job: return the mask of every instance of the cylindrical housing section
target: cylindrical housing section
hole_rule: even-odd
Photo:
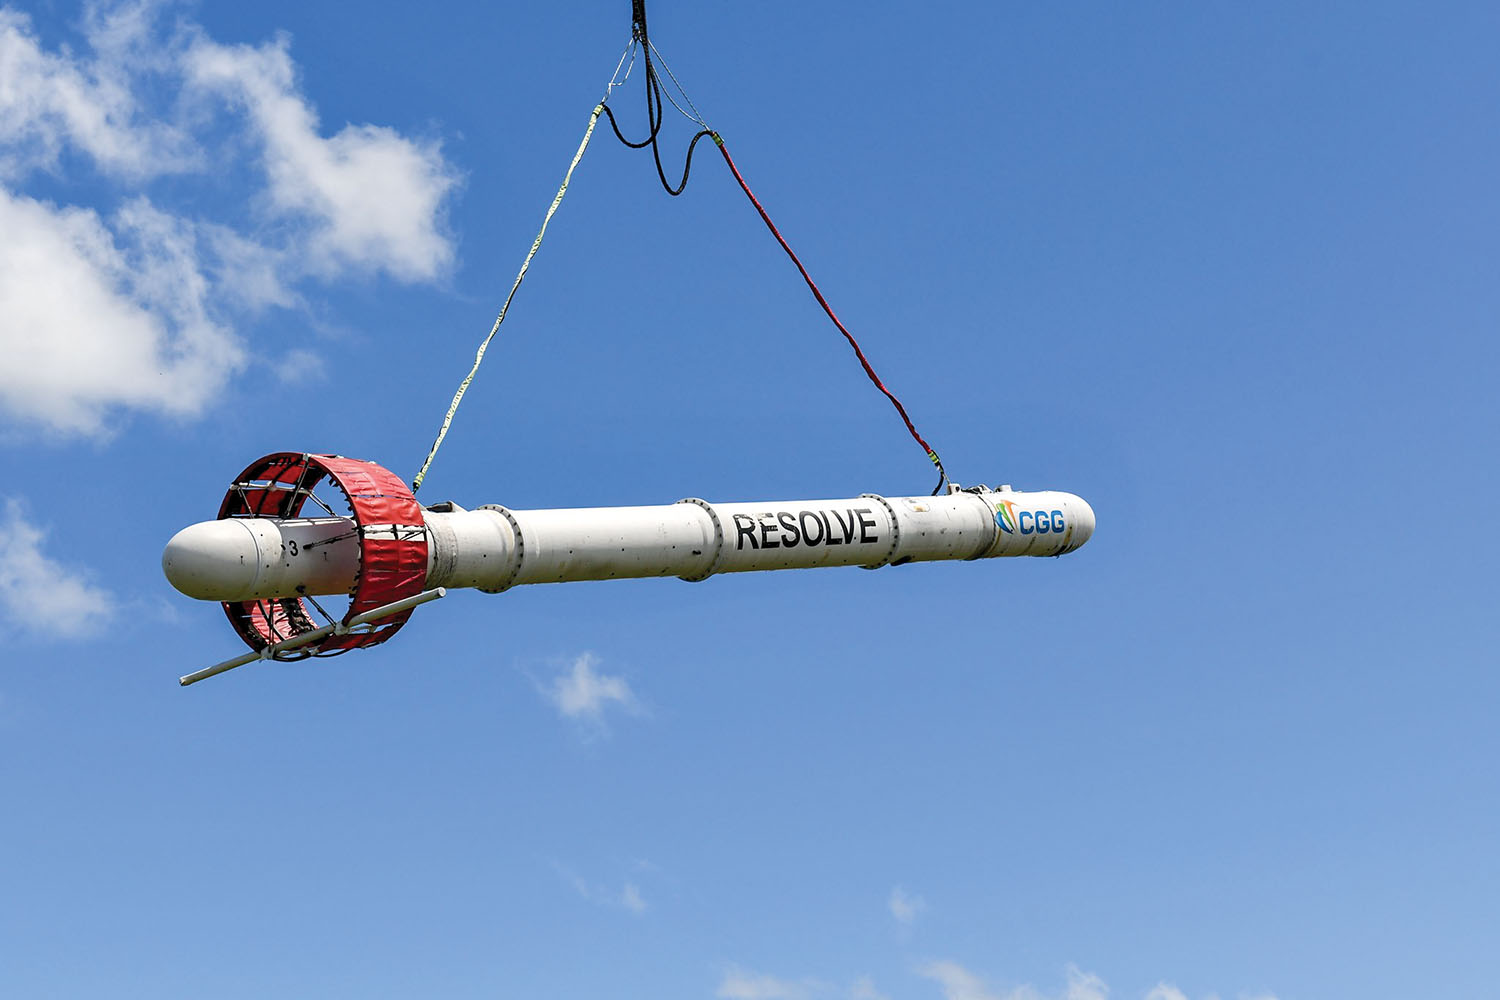
[[[981,488],[932,497],[886,498],[871,494],[852,499],[718,504],[690,498],[673,505],[516,511],[497,506],[468,511],[448,505],[425,511],[429,545],[427,587],[474,587],[493,592],[521,584],[666,576],[698,581],[718,573],[856,565],[871,568],[908,562],[1022,555],[1060,555],[1080,547],[1094,532],[1094,512],[1081,498],[1061,492],[994,492]],[[192,597],[225,601],[350,591],[357,571],[359,547],[353,522],[335,518],[274,520],[238,518],[190,526],[169,542],[163,565],[175,587]]]
[[[351,518],[334,517],[282,519],[234,517],[198,523],[179,531],[169,542],[163,555],[163,568],[170,582],[181,592],[197,599],[236,602],[311,594],[316,595],[347,593],[352,590],[361,560],[356,524]]]

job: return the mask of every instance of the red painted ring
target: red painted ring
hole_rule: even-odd
[[[362,613],[422,592],[426,583],[428,540],[422,509],[403,480],[376,463],[330,455],[275,453],[250,464],[229,488],[217,517],[299,517],[309,494],[325,477],[339,488],[349,504],[360,536],[360,566],[344,622]],[[253,650],[318,628],[302,598],[283,598],[265,601],[224,603],[223,607],[236,632]],[[411,614],[409,610],[378,622],[370,630],[336,635],[276,657],[280,659],[299,659],[314,655],[329,655],[383,643],[398,631]]]

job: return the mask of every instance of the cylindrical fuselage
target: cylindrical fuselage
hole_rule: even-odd
[[[426,587],[472,587],[495,593],[520,584],[667,576],[697,581],[719,573],[857,565],[868,568],[911,562],[1029,555],[1052,556],[1074,551],[1090,538],[1095,526],[1093,511],[1083,499],[1068,493],[978,489],[931,497],[886,498],[869,493],[855,499],[726,503],[687,499],[671,505],[521,511],[492,505],[471,511],[444,503],[423,511],[429,552]],[[237,517],[192,525],[170,540],[162,560],[171,584],[190,597],[227,602],[350,592],[359,570],[360,540],[353,520],[334,517],[283,519]],[[364,537],[393,535],[422,530],[368,524]]]

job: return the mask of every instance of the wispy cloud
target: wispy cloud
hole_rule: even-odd
[[[946,1000],[1108,1000],[1111,990],[1100,976],[1070,964],[1065,971],[1065,983],[1059,992],[1051,993],[1045,992],[1030,984],[1024,984],[1003,990],[991,986],[982,977],[955,961],[944,960],[927,963],[916,970],[918,974],[938,983]],[[1141,996],[1143,1000],[1189,1000],[1186,994],[1170,983],[1163,981]],[[1269,994],[1256,994],[1256,1000],[1277,1000]],[[1218,1000],[1217,995],[1209,995],[1202,1000]]]
[[[107,436],[119,411],[143,411],[183,418],[201,413],[248,363],[236,326],[265,308],[298,306],[302,281],[382,273],[404,282],[441,278],[455,257],[444,214],[459,177],[435,141],[409,138],[383,125],[348,125],[332,136],[322,136],[313,102],[301,93],[288,39],[281,37],[257,47],[221,45],[183,17],[167,22],[158,3],[124,2],[91,4],[84,19],[84,49],[44,47],[24,12],[0,7],[0,294],[6,308],[0,318],[0,414],[63,435]],[[189,177],[220,197],[195,199],[195,206],[259,207],[257,236],[239,231],[225,219],[182,213],[145,191],[146,182],[165,173]],[[51,191],[68,191],[67,153],[93,167],[88,204],[61,204],[27,192],[28,177],[51,174]],[[232,148],[236,136],[262,151],[251,191],[226,188],[243,174],[224,169],[205,150]],[[316,369],[304,348],[303,370]]]
[[[91,55],[44,51],[25,13],[0,7],[0,175],[14,176],[36,169],[54,169],[64,149],[73,147],[92,159],[100,169],[134,179],[191,169],[198,160],[193,142],[182,129],[149,113],[136,94],[146,67],[130,55],[140,48],[149,21],[145,4],[130,4],[108,12],[100,10],[87,21]]]
[[[947,1000],[1049,1000],[1049,995],[1026,983],[1003,992],[996,991],[975,973],[954,961],[936,961],[917,969],[920,974],[939,983]],[[1110,990],[1099,976],[1069,965],[1066,970],[1066,982],[1061,992],[1051,995],[1058,1000],[1107,1000]]]
[[[276,214],[309,221],[308,263],[317,272],[331,274],[346,270],[382,270],[401,280],[432,280],[452,263],[453,247],[443,230],[443,203],[458,181],[457,172],[444,160],[439,143],[414,141],[385,126],[347,125],[334,136],[321,136],[316,111],[299,92],[287,36],[260,46],[223,46],[200,35],[188,49],[183,60],[190,81],[224,95],[246,114],[261,148],[269,203]]]
[[[642,915],[650,908],[638,884],[629,880],[624,881],[618,889],[608,885],[591,882],[567,866],[555,864],[557,872],[581,898],[601,906],[623,909],[633,914]]]
[[[243,360],[243,351],[228,329],[214,320],[205,299],[207,287],[195,257],[192,235],[143,199],[130,202],[113,219],[115,233],[90,209],[58,207],[0,190],[0,299],[6,306],[0,321],[0,350],[8,360],[0,369],[0,402],[10,413],[65,433],[100,434],[106,430],[105,413],[117,406],[181,415],[198,412]]]
[[[65,638],[85,637],[97,633],[111,618],[112,594],[87,582],[84,574],[52,559],[44,552],[45,532],[29,520],[19,502],[8,497],[0,506],[0,614],[10,626],[25,631]]]
[[[871,977],[867,975],[858,976],[846,989],[830,982],[810,977],[789,979],[749,970],[739,966],[730,966],[725,972],[716,991],[716,996],[730,1000],[892,1000],[889,996],[877,989]]]
[[[909,926],[913,924],[917,918],[926,908],[926,902],[920,897],[909,894],[900,886],[892,887],[887,904],[892,917],[902,924]]]
[[[1100,976],[1070,964],[1064,969],[1064,981],[1060,988],[1048,992],[1029,983],[999,988],[971,969],[953,960],[938,960],[925,963],[914,970],[917,975],[937,984],[945,1000],[1110,1000],[1111,990]],[[877,988],[869,975],[859,976],[846,989],[834,986],[828,980],[811,977],[792,979],[731,965],[722,978],[715,995],[731,1000],[890,1000],[889,996]],[[1139,1000],[1190,1000],[1186,994],[1170,983],[1163,981],[1141,996]],[[1238,1000],[1277,1000],[1274,996],[1265,993],[1247,994],[1241,993]],[[1217,994],[1209,994],[1200,1000],[1220,1000]]]
[[[920,975],[933,980],[941,986],[945,1000],[1001,1000],[1001,994],[991,992],[981,978],[957,962],[943,960],[928,963],[917,970]],[[1016,995],[1007,993],[1008,998]]]
[[[1188,1000],[1187,995],[1170,983],[1160,982],[1145,995],[1144,1000]]]
[[[620,904],[629,911],[639,914],[646,911],[647,905],[643,898],[637,885],[631,882],[625,882],[620,894]]]
[[[584,652],[576,657],[548,682],[540,685],[543,694],[563,717],[593,726],[602,725],[606,710],[612,707],[633,712],[640,711],[639,703],[624,677],[602,673],[596,669],[600,661],[594,653]]]
[[[1143,1000],[1190,1000],[1189,995],[1171,983],[1162,980],[1144,996]],[[1274,995],[1262,992],[1247,993],[1243,991],[1237,995],[1238,1000],[1278,1000]],[[1221,1000],[1220,995],[1216,993],[1202,995],[1201,1000]]]
[[[1070,965],[1067,970],[1067,984],[1063,995],[1066,1000],[1106,1000],[1109,990],[1103,980],[1097,975],[1083,971]]]
[[[726,971],[716,992],[716,996],[730,1000],[806,1000],[825,990],[821,983],[811,980],[792,981],[761,973],[756,973],[737,967],[732,967]]]

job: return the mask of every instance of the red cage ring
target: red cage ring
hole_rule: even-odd
[[[428,538],[422,508],[402,479],[375,463],[332,455],[276,453],[253,462],[229,487],[217,517],[293,518],[299,516],[309,496],[332,515],[332,510],[312,493],[325,477],[341,491],[353,514],[359,541],[359,567],[344,625],[355,616],[423,592],[428,564]],[[222,604],[233,627],[251,649],[257,650],[317,629],[303,598],[274,599]],[[282,661],[317,655],[332,655],[382,643],[396,633],[412,613],[407,610],[378,621],[275,656]]]

